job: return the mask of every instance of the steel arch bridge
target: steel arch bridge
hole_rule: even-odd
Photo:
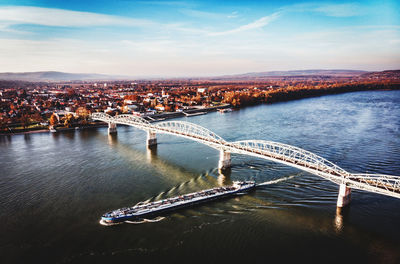
[[[122,124],[132,126],[147,131],[155,137],[155,133],[169,134],[190,139],[207,145],[218,150],[222,153],[232,153],[248,155],[287,165],[308,172],[326,179],[340,185],[344,185],[348,188],[353,188],[385,195],[397,198],[400,198],[400,177],[380,174],[360,174],[350,173],[331,162],[309,151],[293,146],[276,142],[261,140],[247,140],[232,142],[228,142],[213,132],[205,128],[193,123],[180,121],[168,121],[156,123],[151,123],[141,117],[130,115],[118,115],[113,117],[104,113],[92,113],[91,119],[106,122],[110,125]],[[229,163],[230,165],[230,155],[228,155]],[[221,154],[221,159],[225,156]]]

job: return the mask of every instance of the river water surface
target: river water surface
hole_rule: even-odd
[[[150,261],[188,263],[288,262],[337,263],[400,263],[400,200],[376,194],[353,190],[351,205],[339,214],[336,211],[337,185],[319,177],[276,163],[241,155],[232,155],[232,171],[222,174],[216,169],[219,155],[218,151],[196,142],[168,135],[157,135],[158,147],[148,151],[145,145],[146,133],[135,128],[119,126],[117,136],[109,136],[106,128],[49,134],[45,133],[0,137],[0,263],[98,263]],[[256,139],[275,141],[293,145],[313,152],[331,161],[350,172],[400,175],[400,91],[375,91],[342,94],[246,108],[223,114],[216,112],[205,115],[177,119],[195,123],[207,128],[229,141]],[[248,194],[174,212],[155,222],[136,224],[126,223],[109,227],[98,224],[101,215],[110,210],[133,205],[140,201],[161,199],[230,183],[234,180],[254,180],[260,183],[281,180],[273,184],[265,185]]]

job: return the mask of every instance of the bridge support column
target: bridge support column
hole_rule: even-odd
[[[344,184],[340,184],[339,191],[339,193],[337,203],[337,207],[341,208],[349,204],[351,199],[351,188],[347,186]]]
[[[218,167],[220,170],[224,170],[230,168],[231,166],[231,153],[229,152],[223,151],[225,150],[220,150],[220,157],[218,165]]]
[[[109,122],[108,125],[109,125],[108,128],[108,134],[118,133],[117,132],[117,124],[112,122]]]
[[[149,130],[148,132],[147,130],[147,147],[149,147],[157,145],[157,142],[156,133]]]

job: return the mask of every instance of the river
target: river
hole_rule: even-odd
[[[119,126],[117,136],[108,136],[106,128],[0,137],[0,254],[2,263],[111,263],[146,261],[189,263],[265,262],[362,263],[400,263],[400,200],[382,195],[353,190],[351,205],[340,213],[336,213],[337,185],[319,177],[283,165],[252,157],[232,154],[232,171],[220,175],[217,169],[219,152],[197,142],[168,135],[157,135],[158,147],[148,151],[145,145],[146,133],[135,128]],[[250,107],[227,113],[214,112],[203,115],[176,119],[192,122],[205,127],[227,140],[262,139],[290,144],[318,154],[350,172],[400,175],[400,91],[374,91],[333,95],[288,102]],[[139,224],[124,224],[108,227],[99,224],[101,215],[110,210],[133,205],[140,201],[160,199],[229,183],[234,180],[254,180],[259,183],[280,180],[273,184],[265,185],[248,194],[206,204],[168,214],[159,221]]]

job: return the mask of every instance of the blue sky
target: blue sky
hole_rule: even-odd
[[[55,70],[59,71],[116,74],[143,77],[159,76],[170,77],[215,75],[277,70],[312,69],[347,69],[380,70],[400,68],[400,2],[395,0],[385,1],[189,1],[156,1],[104,0],[90,1],[0,0],[0,71],[34,71]]]

